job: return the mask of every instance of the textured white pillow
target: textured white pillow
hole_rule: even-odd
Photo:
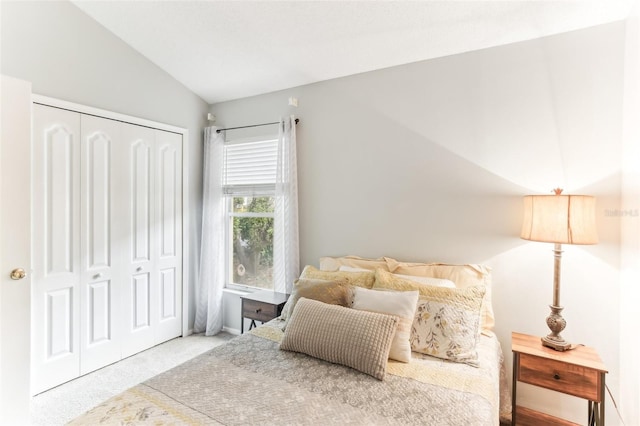
[[[399,292],[391,291],[371,290],[359,287],[354,287],[353,309],[368,311],[397,316],[399,320],[395,335],[393,339],[389,354],[389,358],[403,362],[409,362],[411,359],[411,345],[410,340],[411,332],[411,328],[416,310],[419,295],[419,291],[405,291]]]
[[[437,278],[429,277],[415,276],[400,274],[392,274],[398,277],[422,284],[434,286],[439,287],[452,288],[456,288],[455,284],[452,280]],[[340,266],[339,271],[354,272],[366,272],[370,270],[342,265]]]

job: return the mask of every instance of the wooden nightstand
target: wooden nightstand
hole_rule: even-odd
[[[256,326],[256,320],[264,323],[273,319],[280,315],[289,295],[281,293],[266,290],[264,291],[259,291],[242,296],[241,319],[241,335],[244,331],[244,318],[252,319],[249,330]]]
[[[513,372],[512,401],[512,426],[543,425],[576,425],[574,423],[517,405],[517,385],[518,381],[579,397],[588,400],[588,425],[604,426],[605,378],[607,371],[598,354],[593,348],[580,346],[572,350],[561,352],[542,346],[541,342],[539,337],[512,332]]]

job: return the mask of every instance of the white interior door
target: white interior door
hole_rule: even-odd
[[[30,115],[31,105],[31,83],[1,76],[0,95],[0,128],[0,283],[0,424],[26,424],[29,420],[30,386],[30,342],[31,304],[30,203],[30,151],[31,129]],[[17,269],[23,269],[26,274],[22,279],[19,274],[11,278],[11,272]]]
[[[33,237],[33,283],[32,306],[33,311],[32,392],[36,394],[78,376],[80,365],[80,218],[80,180],[77,175],[80,169],[80,113],[34,104],[32,169]]]
[[[121,231],[120,212],[125,205],[118,196],[120,188],[116,178],[119,168],[113,154],[115,147],[121,136],[121,122],[88,115],[81,115],[82,158],[81,163],[81,237],[80,336],[81,351],[80,374],[85,374],[121,359],[120,324],[120,315],[122,278],[119,273],[120,260],[117,255],[124,245],[123,240],[127,235]]]
[[[161,131],[156,131],[156,208],[158,242],[154,247],[157,264],[158,279],[159,319],[157,327],[156,344],[182,335],[182,135]]]
[[[120,160],[122,167],[120,171],[124,180],[122,196],[127,204],[124,222],[129,234],[128,244],[124,249],[123,269],[125,274],[123,296],[123,317],[125,324],[123,328],[124,333],[122,351],[122,356],[126,357],[155,345],[154,328],[158,314],[158,293],[153,288],[158,279],[152,251],[156,243],[156,236],[153,231],[156,218],[154,214],[155,195],[152,169],[155,159],[154,153],[155,133],[153,129],[128,124],[124,124],[119,152],[125,157]]]

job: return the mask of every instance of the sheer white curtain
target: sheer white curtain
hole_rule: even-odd
[[[293,282],[299,275],[298,203],[297,182],[296,137],[295,117],[291,116],[280,120],[280,125],[278,145],[278,156],[275,191],[274,234],[274,290],[283,293],[291,293]]]
[[[203,207],[201,253],[199,279],[195,288],[196,310],[194,332],[198,333],[203,332],[207,335],[214,335],[221,331],[223,326],[222,300],[223,290],[225,283],[225,268],[224,220],[225,216],[223,188],[223,158],[224,132],[216,133],[217,127],[207,127],[204,132],[203,185]]]

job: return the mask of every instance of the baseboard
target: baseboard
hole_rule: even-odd
[[[241,335],[240,330],[234,328],[224,327],[223,325],[222,331],[234,335]]]

